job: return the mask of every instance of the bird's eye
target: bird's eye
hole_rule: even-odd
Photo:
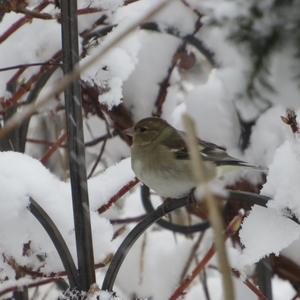
[[[139,130],[140,132],[144,132],[148,129],[145,127],[140,127]]]

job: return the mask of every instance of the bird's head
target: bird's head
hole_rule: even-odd
[[[170,125],[165,121],[159,118],[155,117],[150,117],[141,120],[134,126],[133,135],[133,141],[135,145],[143,146],[154,143],[159,140],[162,136],[166,128],[170,128]]]

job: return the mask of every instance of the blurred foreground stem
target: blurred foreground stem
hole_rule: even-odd
[[[225,244],[224,224],[218,205],[217,200],[211,192],[208,185],[208,179],[205,172],[205,167],[202,159],[199,153],[198,145],[194,123],[192,119],[186,114],[183,117],[183,121],[186,133],[186,142],[190,155],[192,168],[198,185],[204,193],[204,196],[208,210],[210,223],[214,232],[214,241],[216,249],[219,267],[219,269],[222,275],[222,280],[225,300],[234,300],[234,290],[230,266],[228,260]]]

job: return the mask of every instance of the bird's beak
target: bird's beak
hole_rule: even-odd
[[[124,130],[123,131],[124,134],[128,136],[132,137],[134,133],[134,127],[129,127],[131,128],[128,128]]]

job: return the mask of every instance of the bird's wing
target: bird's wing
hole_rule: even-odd
[[[183,160],[189,159],[189,155],[187,147],[185,142],[181,135],[174,131],[172,134],[172,136],[170,139],[166,139],[163,141],[162,142],[174,155],[176,159]]]
[[[227,154],[226,148],[217,145],[213,143],[208,142],[198,139],[198,145],[199,153],[202,157],[203,160],[209,161],[213,161],[217,165],[224,165],[241,166],[250,167],[252,166],[243,161],[237,159]],[[171,150],[177,159],[181,160],[185,160],[189,159],[189,154],[184,138],[185,133],[181,132],[174,132],[172,138],[166,140],[162,143],[166,146]]]
[[[201,151],[201,155],[204,160],[212,161],[217,165],[224,165],[241,166],[250,167],[252,166],[245,162],[235,158],[231,156],[227,153],[225,148],[219,146],[212,143],[208,143],[204,141],[200,140],[199,139],[199,143],[205,145],[204,149]]]

